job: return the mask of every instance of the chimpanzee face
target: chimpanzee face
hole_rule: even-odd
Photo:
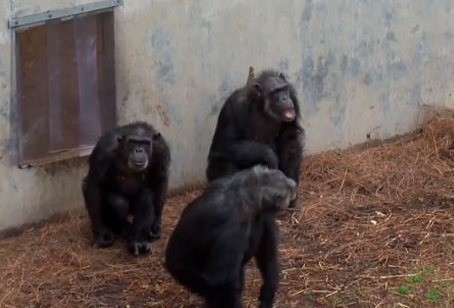
[[[267,113],[273,117],[285,122],[290,122],[295,119],[296,115],[293,102],[290,96],[288,85],[284,87],[276,90],[268,95],[268,97],[265,97],[265,109]]]
[[[267,78],[262,84],[257,84],[256,87],[260,94],[263,99],[263,106],[265,113],[269,115],[272,118],[278,121],[291,122],[295,119],[296,115],[294,104],[290,94],[290,88],[288,83],[282,75],[278,75]]]
[[[129,168],[133,171],[137,172],[141,172],[145,170],[148,166],[149,162],[152,152],[152,143],[150,139],[145,137],[134,137],[123,136],[118,139],[119,147],[120,151],[123,153],[124,159],[127,159],[127,164]]]
[[[277,210],[287,208],[291,201],[293,201],[296,197],[298,188],[295,181],[285,176],[283,172],[277,169],[270,169],[260,165],[253,167],[253,168],[258,177],[261,197],[261,202],[265,203],[273,206],[267,206],[265,207],[273,208]]]
[[[284,209],[288,207],[289,203],[295,199],[297,194],[297,185],[295,181],[285,176],[284,173],[277,169],[270,169],[266,175],[264,179],[264,184],[266,193],[264,195],[265,202],[275,203],[276,208],[280,209]]]

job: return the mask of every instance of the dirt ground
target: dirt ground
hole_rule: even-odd
[[[310,157],[306,160],[302,174],[301,197],[302,209],[280,215],[278,222],[281,233],[280,255],[282,272],[275,308],[298,307],[454,307],[454,115],[436,116],[425,126],[416,132],[392,142],[369,148],[334,151]],[[113,247],[102,250],[92,250],[89,223],[85,212],[73,214],[71,218],[26,231],[20,236],[0,240],[0,307],[153,307],[190,308],[201,307],[201,301],[176,284],[162,267],[165,244],[184,206],[201,192],[193,191],[167,200],[163,224],[163,238],[155,243],[153,253],[136,259],[127,253],[124,242],[117,242]],[[257,307],[258,292],[261,282],[258,272],[251,262],[246,279],[245,307]]]

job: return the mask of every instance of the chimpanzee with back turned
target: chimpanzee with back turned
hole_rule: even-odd
[[[242,308],[241,297],[244,286],[245,265],[254,257],[264,280],[260,292],[260,308],[271,308],[273,303],[278,284],[279,269],[277,256],[278,234],[275,218],[278,211],[287,207],[296,196],[297,188],[295,181],[285,176],[281,171],[258,165],[250,169],[240,171],[230,176],[220,178],[211,182],[203,194],[193,201],[184,209],[167,245],[164,266],[178,282],[193,292],[205,298],[209,308]]]
[[[304,130],[300,124],[300,108],[295,89],[286,79],[283,74],[272,70],[265,70],[258,77],[253,79],[245,86],[232,93],[224,104],[220,112],[208,157],[207,178],[210,181],[258,164],[262,164],[283,171],[285,175],[291,178],[298,184],[302,159],[304,142]],[[295,202],[291,203],[290,207],[294,206]]]
[[[159,238],[161,233],[161,217],[168,185],[168,170],[170,162],[170,151],[162,135],[150,125],[144,122],[135,122],[128,125],[120,126],[104,134],[97,143],[90,157],[88,175],[83,179],[82,189],[87,209],[91,220],[93,235],[93,247],[107,247],[113,244],[115,236],[128,236],[128,247],[134,255],[144,252],[151,251],[153,238]],[[128,220],[129,215],[133,216],[132,225]]]

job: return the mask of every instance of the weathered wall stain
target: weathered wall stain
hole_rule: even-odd
[[[366,73],[364,77],[364,84],[368,86],[372,84],[373,83],[373,79],[371,75],[368,73]]]
[[[326,94],[325,89],[325,80],[328,74],[330,67],[334,63],[334,59],[330,54],[327,58],[321,56],[315,61],[310,56],[304,60],[302,69],[300,73],[298,81],[302,82],[304,98],[306,98],[306,102],[310,103],[310,108],[307,110],[310,112],[315,112],[318,110],[317,105],[318,102],[323,99]]]
[[[273,67],[282,70],[294,84],[301,102],[303,123],[306,130],[307,154],[337,147],[341,148],[373,138],[385,138],[413,130],[423,103],[453,106],[454,80],[454,20],[452,16],[453,0],[428,1],[424,0],[346,0],[342,1],[298,0],[245,0],[217,1],[201,0],[197,1],[129,1],[115,11],[117,113],[120,124],[139,119],[149,121],[160,130],[168,141],[172,152],[171,189],[204,181],[206,157],[220,108],[231,92],[245,84],[249,67],[253,66],[258,73],[263,68]],[[19,120],[12,104],[15,93],[11,87],[12,58],[12,35],[5,22],[0,25],[0,229],[46,218],[55,213],[82,206],[80,182],[86,171],[86,162],[52,164],[46,167],[20,170],[15,166],[17,137],[15,131]],[[0,13],[5,21],[11,17],[92,2],[88,0],[15,0],[0,2]]]
[[[170,120],[166,113],[163,111],[161,106],[160,105],[156,105],[156,109],[164,125],[168,127],[170,126]]]
[[[390,31],[386,34],[386,39],[389,41],[393,42],[397,42],[394,32]]]
[[[374,48],[375,40],[376,39],[372,38],[368,40],[361,41],[355,49],[354,51],[355,57],[364,58],[366,58],[374,54]]]
[[[213,96],[208,100],[207,105],[210,106],[209,112],[205,118],[207,120],[211,118],[215,118],[217,120],[218,115],[220,110],[224,103],[227,99],[232,93],[235,89],[235,87],[232,82],[231,80],[225,80],[221,82],[217,91],[217,95]],[[240,87],[244,85],[238,85]]]
[[[390,28],[393,22],[393,18],[394,20],[392,13],[389,9],[390,8],[384,8],[383,12],[384,16],[384,24],[386,28]]]
[[[280,59],[278,63],[277,64],[277,68],[282,72],[287,75],[289,75],[290,70],[290,66],[289,59],[287,59],[283,58],[285,59]]]
[[[155,30],[151,37],[151,45],[153,50],[154,56],[158,65],[157,76],[158,74],[158,81],[165,82],[172,84],[175,84],[175,79],[174,66],[172,58],[173,54],[172,52],[171,37],[171,33],[167,30],[162,28]]]
[[[307,23],[311,20],[313,8],[313,4],[312,0],[306,0],[305,4],[301,17],[301,23]]]

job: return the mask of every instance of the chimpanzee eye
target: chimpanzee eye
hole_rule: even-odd
[[[283,198],[283,196],[279,194],[276,194],[274,197],[277,202],[278,200],[278,202],[282,200]]]
[[[157,141],[158,140],[162,137],[161,133],[158,133],[154,135],[152,139],[154,140],[152,141]]]

